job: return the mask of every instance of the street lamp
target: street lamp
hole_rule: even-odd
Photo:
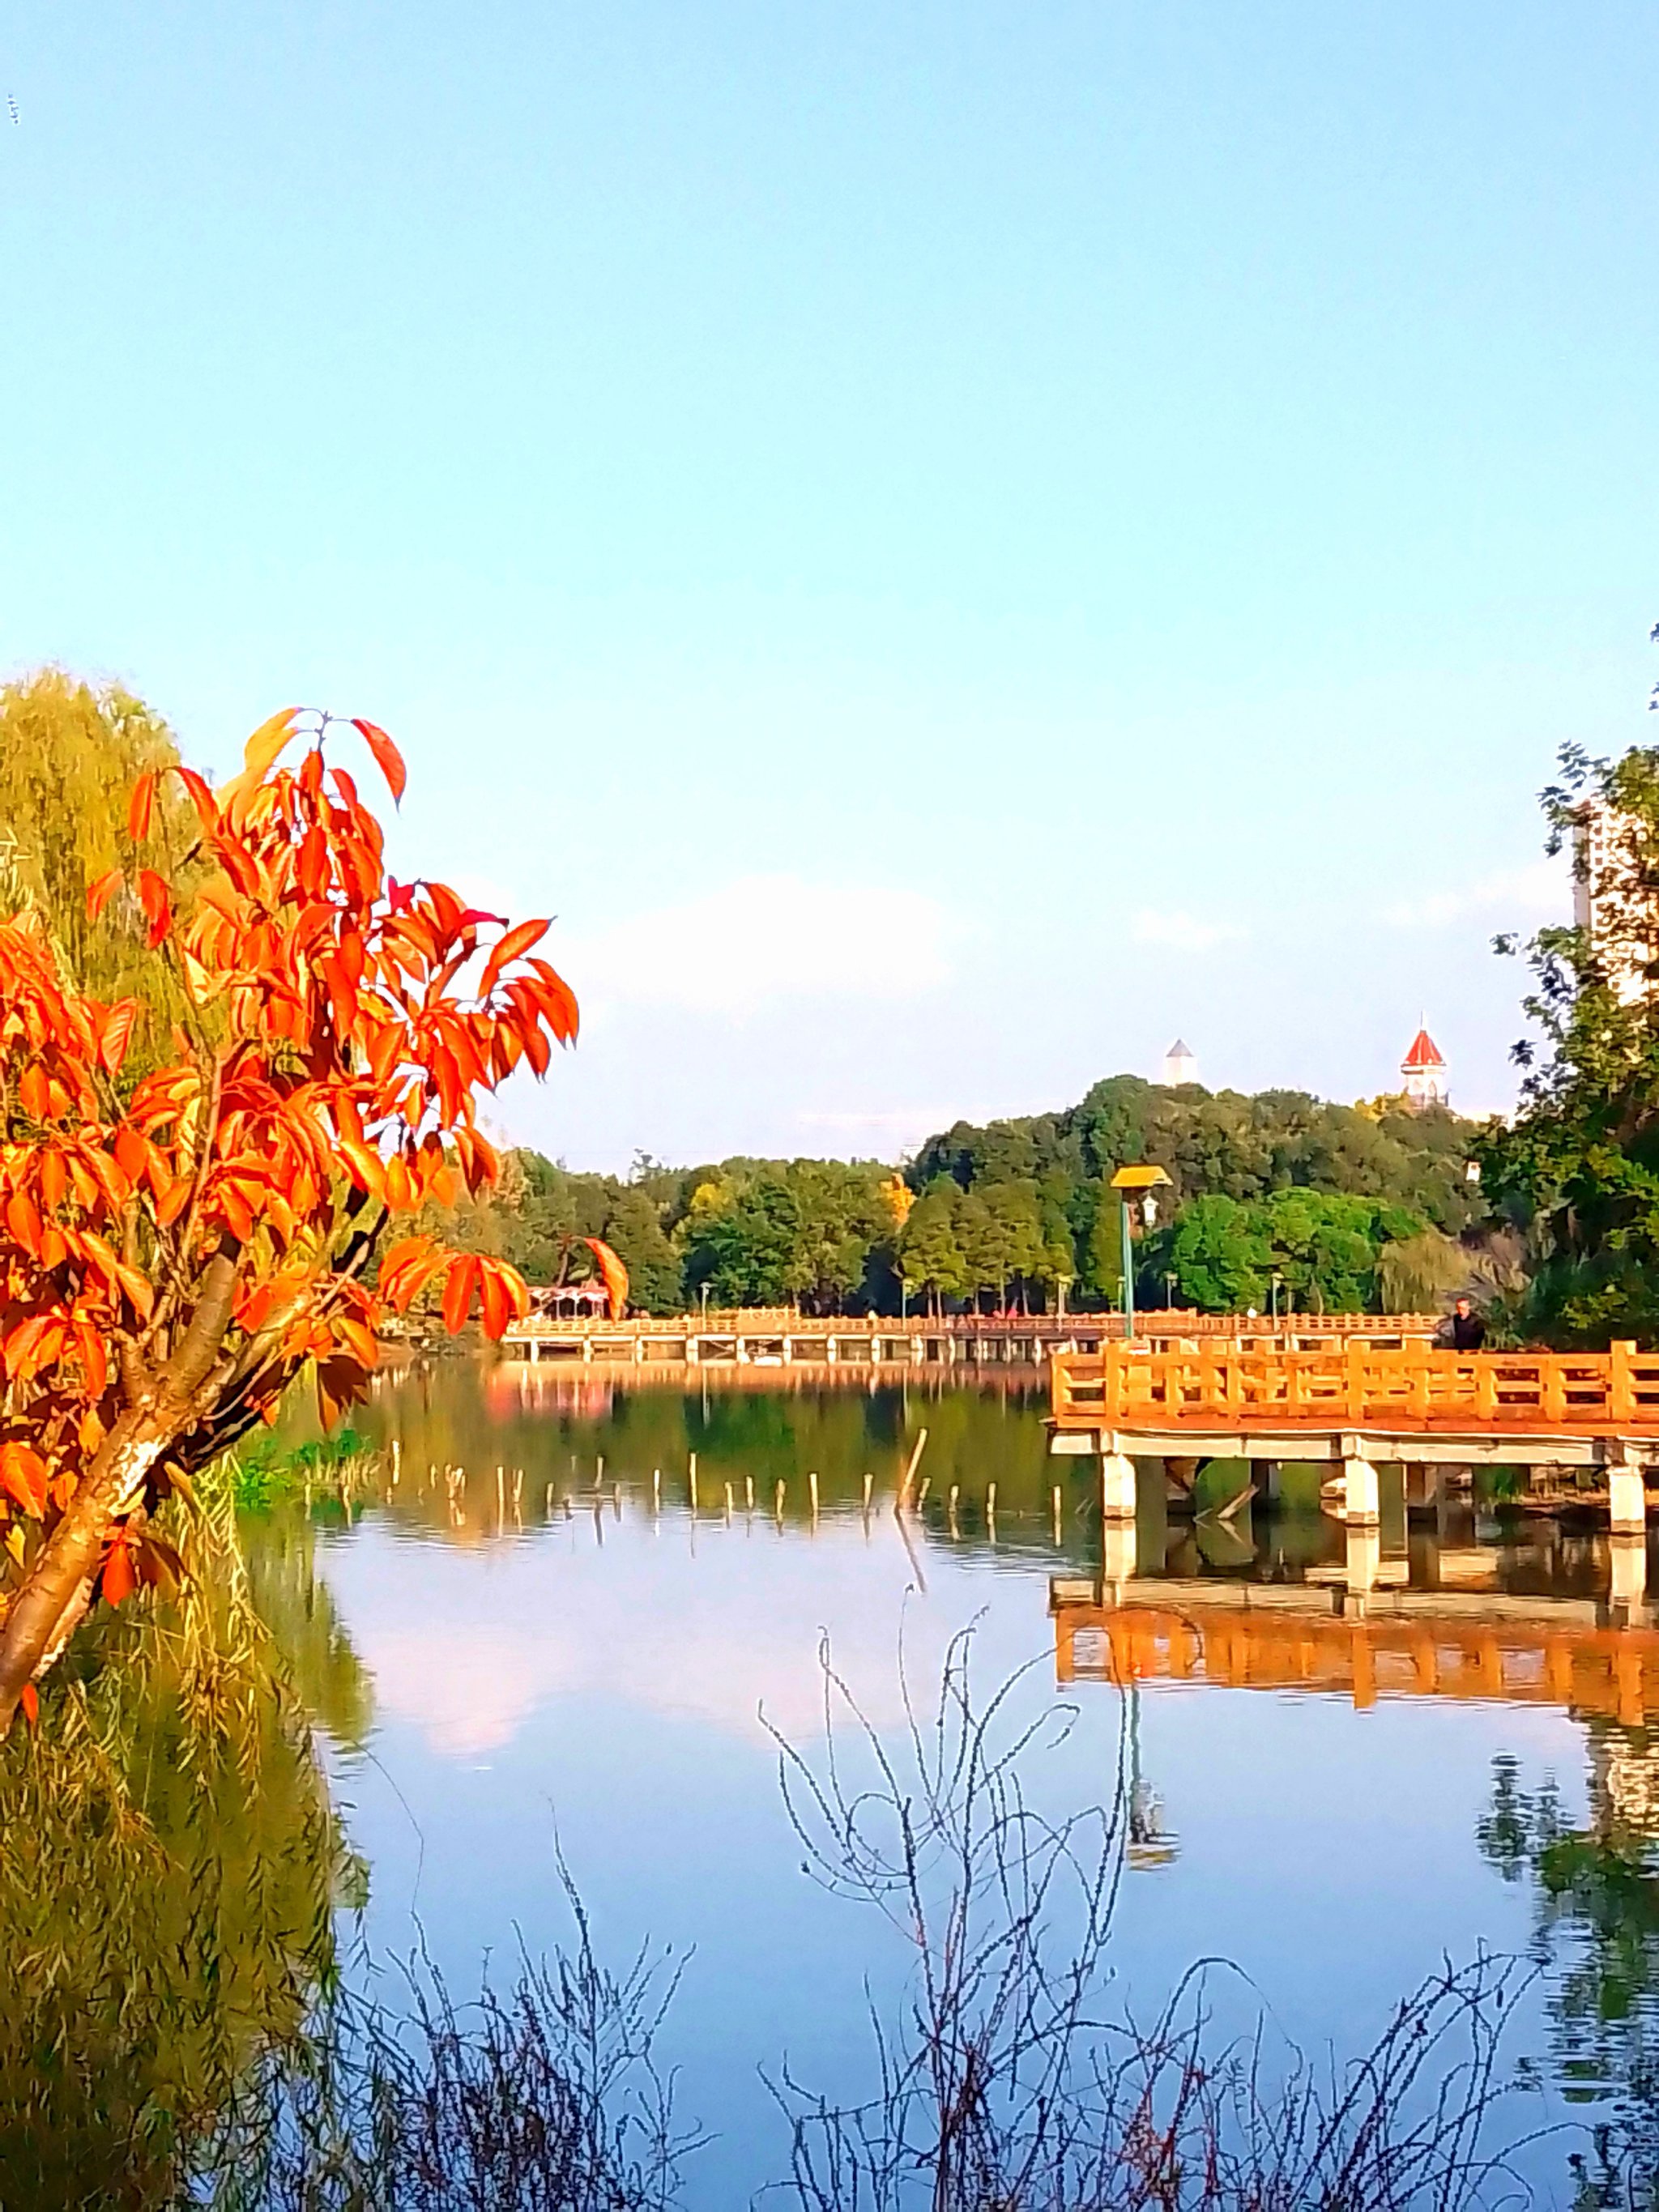
[[[1170,1179],[1163,1168],[1146,1164],[1121,1167],[1112,1177],[1110,1187],[1119,1192],[1120,1200],[1125,1342],[1132,1340],[1134,1332],[1133,1279],[1130,1200],[1132,1192],[1139,1194],[1144,1224],[1150,1228],[1157,1218],[1157,1200],[1152,1193],[1158,1188],[1170,1186]]]

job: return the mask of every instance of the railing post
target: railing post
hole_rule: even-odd
[[[1348,1419],[1358,1425],[1364,1420],[1364,1352],[1357,1343],[1350,1340],[1345,1347],[1346,1367],[1346,1406]]]
[[[1633,1382],[1631,1372],[1631,1360],[1637,1348],[1634,1340],[1614,1340],[1610,1346],[1607,1359],[1607,1416],[1614,1425],[1625,1425],[1633,1419],[1635,1410]]]

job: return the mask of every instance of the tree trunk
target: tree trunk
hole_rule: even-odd
[[[24,1688],[58,1656],[86,1604],[112,1524],[143,1507],[151,1472],[176,1438],[200,1416],[195,1396],[206,1379],[228,1325],[235,1276],[235,1252],[223,1250],[207,1265],[196,1313],[167,1365],[112,1428],[74,1498],[59,1520],[4,1616],[0,1631],[0,1734],[9,1727]]]

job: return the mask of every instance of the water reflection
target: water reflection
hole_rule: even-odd
[[[1159,1990],[1204,1950],[1238,1958],[1309,2040],[1358,2047],[1407,1984],[1442,1955],[1535,1942],[1534,1901],[1549,1904],[1555,1946],[1532,2038],[1563,2084],[1629,2087],[1640,2053],[1627,2035],[1574,2073],[1591,2022],[1639,1982],[1659,1937],[1646,1833],[1604,1823],[1585,1749],[1603,1740],[1628,1805],[1633,1746],[1659,1721],[1657,1639],[1645,1626],[1647,1566],[1592,1528],[1520,1515],[1486,1489],[1409,1514],[1401,1484],[1385,1475],[1380,1529],[1349,1529],[1320,1508],[1319,1471],[1284,1469],[1278,1509],[1243,1498],[1241,1468],[1140,1469],[1137,1519],[1103,1525],[1090,1462],[1048,1456],[1041,1389],[1015,1376],[981,1391],[932,1382],[836,1389],[785,1372],[756,1382],[473,1370],[457,1362],[386,1382],[369,1415],[387,1449],[373,1481],[317,1491],[309,1502],[329,1586],[374,1681],[372,1718],[350,1678],[327,1689],[337,1632],[288,1601],[341,1746],[373,1745],[373,1767],[346,1758],[357,1836],[374,1863],[376,1941],[406,1945],[412,1921],[458,1977],[517,1924],[532,1947],[546,1938],[553,1825],[607,1928],[625,1944],[649,1931],[699,1946],[675,2027],[690,2108],[720,2136],[700,2203],[733,2203],[777,2168],[755,2066],[787,2045],[818,2079],[848,2080],[872,1960],[802,1896],[758,1705],[792,1736],[812,1729],[821,1626],[881,1725],[899,1725],[891,1689],[897,1624],[908,1620],[919,1674],[963,1620],[983,1616],[986,1665],[1008,1670],[1051,1645],[1042,1694],[1077,1694],[1082,1722],[1066,1786],[1077,1802],[1107,1788],[1117,1759],[1120,1689],[1131,1694],[1130,1872],[1116,1937],[1126,1987]],[[1484,1847],[1494,1758],[1516,1763],[1501,1820],[1510,1858]],[[902,1533],[891,1505],[922,1429],[918,1507]],[[1554,1813],[1539,1814],[1539,1770],[1564,1777]],[[268,1566],[276,1616],[289,1568]]]
[[[337,1911],[362,1897],[362,1868],[346,1851],[301,1711],[274,1665],[233,1553],[205,1528],[189,1545],[193,1578],[179,1601],[130,1606],[80,1641],[44,1704],[38,1735],[15,1728],[0,1747],[0,1951],[9,1966],[5,2003],[0,2007],[0,2167],[7,2204],[158,2206],[170,2202],[174,2156],[218,2111],[255,2051],[292,2036],[336,1970]],[[368,1722],[368,1696],[310,1571],[311,1531],[293,1528],[268,1551],[258,1576],[313,1708]]]

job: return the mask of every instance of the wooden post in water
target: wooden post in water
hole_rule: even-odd
[[[903,1510],[909,1503],[911,1486],[928,1437],[928,1430],[924,1426],[919,1432],[900,1486],[895,1510]]]
[[[505,1505],[504,1466],[498,1464],[496,1471],[498,1531],[504,1521]]]
[[[754,1490],[754,1482],[752,1474],[747,1474],[745,1477],[745,1503],[747,1510],[752,1510],[755,1503]]]
[[[661,1475],[659,1468],[653,1468],[653,1514],[660,1510]]]
[[[863,1480],[863,1512],[867,1518],[871,1506],[873,1477],[871,1472],[866,1471]]]
[[[401,1440],[394,1438],[392,1449],[392,1478],[393,1487],[397,1486],[400,1480],[401,1455]]]
[[[816,1470],[811,1470],[809,1474],[809,1488],[811,1517],[815,1522],[817,1518],[819,1504],[818,1493],[818,1476]]]
[[[697,1455],[693,1451],[689,1457],[689,1492],[690,1507],[694,1512],[697,1510],[698,1499],[697,1480]]]
[[[1053,1540],[1056,1548],[1061,1545],[1063,1539],[1062,1519],[1062,1492],[1059,1484],[1053,1487],[1052,1500],[1053,1522]]]
[[[951,1485],[949,1494],[948,1511],[950,1531],[954,1540],[959,1534],[957,1522],[957,1504],[959,1494],[959,1485]]]
[[[781,1527],[783,1516],[786,1490],[785,1481],[780,1478],[776,1485],[775,1504],[775,1510],[776,1518]]]
[[[732,1483],[728,1480],[724,1484],[725,1509],[726,1520],[729,1522],[732,1515],[733,1501]]]

